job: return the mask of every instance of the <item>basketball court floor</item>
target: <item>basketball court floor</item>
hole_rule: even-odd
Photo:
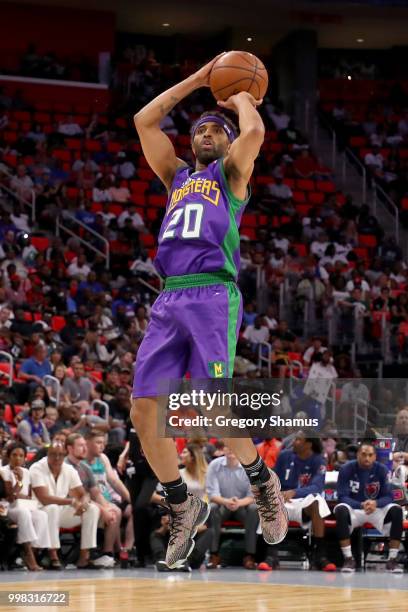
[[[264,572],[229,569],[211,572],[205,570],[186,573],[161,574],[152,569],[131,570],[116,570],[45,572],[31,574],[25,571],[4,572],[0,574],[0,612],[19,612],[30,609],[26,606],[5,605],[5,591],[65,591],[69,593],[69,606],[42,606],[41,610],[80,612],[119,611],[164,612],[205,612],[268,612],[276,610],[284,612],[353,612],[376,610],[383,612],[408,612],[408,578],[407,574],[391,575],[373,570],[352,575],[333,574],[305,571],[284,570],[272,572]]]

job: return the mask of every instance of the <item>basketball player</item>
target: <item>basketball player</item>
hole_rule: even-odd
[[[135,115],[135,124],[147,162],[168,189],[168,203],[159,236],[159,246],[155,262],[157,270],[166,279],[164,290],[154,303],[148,328],[137,355],[131,418],[140,438],[144,453],[162,485],[171,511],[171,530],[166,559],[167,567],[176,568],[183,564],[194,547],[193,538],[198,526],[207,520],[209,505],[187,492],[178,469],[178,458],[174,440],[157,436],[159,381],[180,379],[188,372],[195,378],[232,377],[237,338],[242,316],[241,295],[236,284],[239,267],[239,223],[249,196],[248,183],[264,137],[264,126],[256,107],[263,101],[256,100],[248,93],[240,92],[219,105],[238,114],[240,136],[233,123],[219,112],[204,113],[191,128],[191,143],[196,162],[194,170],[176,156],[172,143],[160,127],[160,122],[178,102],[199,88],[208,86],[210,71],[216,58],[195,73],[158,96]],[[264,539],[270,543],[277,543],[285,537],[287,530],[287,517],[280,491],[279,479],[269,471],[259,456],[251,439],[229,439],[229,446],[242,464],[249,478],[258,508]]]
[[[357,455],[357,460],[347,462],[340,470],[338,479],[337,488],[339,504],[335,507],[336,525],[337,532],[344,558],[342,572],[355,572],[356,564],[351,552],[350,533],[356,528],[362,526],[366,523],[370,523],[384,535],[390,536],[389,551],[389,557],[386,564],[386,570],[393,573],[402,573],[403,569],[398,565],[397,560],[403,529],[403,516],[402,507],[394,503],[387,468],[382,464],[376,461],[376,450],[370,441],[361,443]]]

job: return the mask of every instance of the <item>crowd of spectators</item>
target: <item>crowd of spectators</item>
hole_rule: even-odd
[[[30,43],[27,48],[24,54],[19,58],[18,64],[12,71],[7,65],[2,67],[2,73],[5,74],[22,75],[20,76],[57,80],[69,80],[74,81],[97,82],[98,78],[97,66],[90,61],[89,59],[82,55],[76,58],[70,57],[60,57],[52,49],[45,52],[40,51],[34,43]]]

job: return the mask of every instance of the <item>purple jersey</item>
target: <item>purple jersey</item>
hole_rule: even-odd
[[[243,201],[234,196],[229,187],[221,158],[213,162],[205,170],[195,171],[188,167],[182,167],[177,170],[170,191],[164,218],[159,235],[159,247],[154,263],[157,270],[162,277],[177,276],[224,271],[236,279],[238,275],[240,263],[240,248],[239,225],[244,208],[248,200]]]

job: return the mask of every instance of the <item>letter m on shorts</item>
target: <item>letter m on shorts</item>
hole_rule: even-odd
[[[225,378],[226,376],[226,363],[222,361],[214,361],[208,363],[208,369],[210,377],[215,378]]]

